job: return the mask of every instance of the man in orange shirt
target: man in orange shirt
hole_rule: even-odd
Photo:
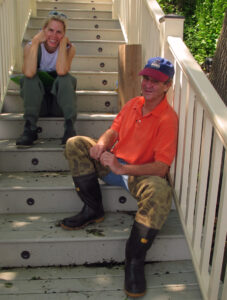
[[[145,295],[146,285],[144,270],[144,262],[147,251],[153,242],[156,235],[163,225],[171,208],[171,189],[166,178],[171,164],[175,156],[177,145],[178,121],[177,115],[167,101],[166,94],[171,85],[174,74],[174,68],[171,62],[161,57],[156,57],[149,60],[139,75],[144,76],[141,83],[142,95],[132,99],[126,103],[113,122],[112,126],[96,141],[88,137],[77,136],[69,139],[66,144],[65,155],[68,160],[76,190],[84,204],[82,211],[75,216],[62,220],[61,227],[69,230],[82,228],[90,223],[103,221],[104,217],[100,187],[98,181],[98,177],[111,185],[118,185],[127,189],[138,200],[138,208],[129,238],[126,245],[125,274],[125,291],[128,296],[139,297]]]

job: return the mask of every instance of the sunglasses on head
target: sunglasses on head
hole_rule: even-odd
[[[51,11],[47,14],[50,16],[56,16],[62,18],[67,19],[67,16],[64,14],[60,12],[56,11]]]

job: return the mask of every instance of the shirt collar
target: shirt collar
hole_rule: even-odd
[[[165,96],[163,100],[149,113],[146,116],[152,115],[151,114],[155,116],[159,116],[168,106],[167,97]],[[135,102],[133,108],[140,112],[142,115],[142,111],[141,110],[144,104],[145,100],[143,96],[139,97],[138,96],[138,101]]]

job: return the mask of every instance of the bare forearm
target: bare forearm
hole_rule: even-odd
[[[24,61],[23,65],[22,70],[25,76],[30,78],[34,76],[36,74],[37,70],[37,65],[38,51],[39,45],[43,42],[45,42],[46,38],[44,30],[42,30],[34,36],[32,40],[31,44],[27,44],[24,49]]]
[[[114,144],[115,140],[116,141],[118,134],[117,132],[111,129],[108,129],[99,139],[96,145],[90,148],[90,156],[94,159],[99,160],[103,153],[107,150],[111,149]]]
[[[59,51],[57,60],[56,65],[56,71],[58,75],[64,75],[68,73],[71,67],[72,60],[75,54],[75,48],[70,42],[69,47],[68,49],[67,46],[67,41],[69,42],[67,38],[63,40],[62,40],[59,47]]]
[[[24,59],[23,66],[22,70],[25,76],[30,78],[34,76],[36,74],[37,70],[37,60],[39,43],[36,39],[32,40],[32,44],[31,45],[27,45],[24,51]]]
[[[117,132],[111,129],[108,129],[99,139],[97,143],[98,145],[102,145],[105,146],[105,150],[107,150],[111,149],[114,144],[116,140],[118,135]]]

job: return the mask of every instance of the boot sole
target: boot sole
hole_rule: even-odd
[[[144,296],[146,292],[145,291],[141,293],[133,293],[129,292],[126,290],[124,290],[126,295],[133,298],[143,297]]]
[[[104,219],[104,215],[103,217],[93,220],[91,220],[87,222],[81,226],[77,227],[69,227],[61,223],[61,227],[64,229],[69,230],[77,230],[82,229],[88,225],[91,224],[95,223],[99,223],[103,221]]]
[[[38,141],[36,139],[32,144],[26,145],[17,145],[16,143],[16,147],[19,149],[23,149],[30,148],[36,145]]]
[[[15,146],[19,149],[25,149],[30,148],[34,146],[34,144],[30,145],[17,145]]]

